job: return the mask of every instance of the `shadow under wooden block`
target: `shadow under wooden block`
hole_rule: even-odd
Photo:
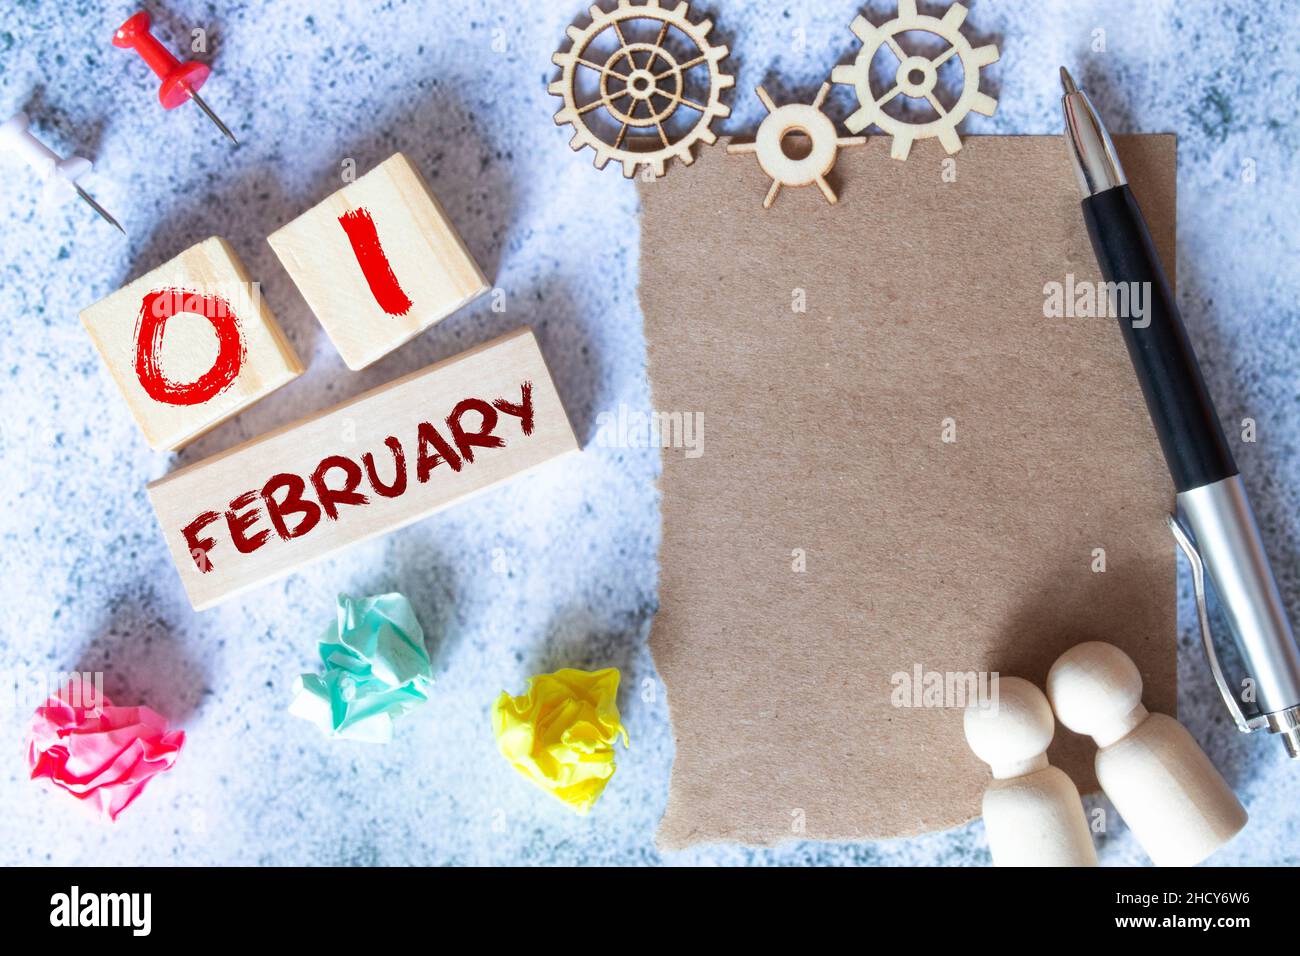
[[[488,283],[430,188],[414,165],[402,154],[398,153],[271,234],[268,240],[344,360],[353,371],[365,367],[487,291]]]
[[[81,311],[80,318],[151,448],[175,451],[301,374],[304,367],[230,245],[216,236],[188,248],[178,256]]]
[[[243,590],[281,576],[347,546],[402,527],[579,447],[531,329],[524,328],[171,474],[146,488],[192,606],[199,611]]]

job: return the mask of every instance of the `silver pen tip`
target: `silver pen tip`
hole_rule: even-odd
[[[1064,94],[1061,102],[1066,128],[1066,140],[1082,196],[1089,197],[1127,182],[1112,141],[1088,97],[1077,85],[1068,70],[1062,66],[1059,71]]]

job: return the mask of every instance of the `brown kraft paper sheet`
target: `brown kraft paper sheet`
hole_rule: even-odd
[[[697,449],[663,449],[660,604],[650,643],[667,691],[677,750],[659,842],[669,848],[720,840],[767,844],[787,839],[879,839],[950,827],[976,817],[989,770],[968,751],[956,706],[896,706],[902,675],[999,671],[1039,683],[1058,654],[1081,640],[1109,640],[1127,651],[1141,668],[1148,708],[1175,713],[1175,556],[1165,519],[1174,493],[1114,318],[1045,317],[1045,284],[1101,281],[1079,210],[1078,188],[1060,136],[968,137],[951,165],[935,140],[918,143],[907,162],[892,161],[886,136],[842,152],[832,178],[842,201],[831,207],[814,187],[783,191],[769,211],[760,203],[770,184],[752,155],[727,155],[721,143],[641,188],[641,290],[655,412],[703,416]],[[1176,139],[1169,134],[1120,137],[1116,145],[1167,268],[1174,265]],[[1087,792],[1095,789],[1091,743],[1059,726],[1049,756]]]

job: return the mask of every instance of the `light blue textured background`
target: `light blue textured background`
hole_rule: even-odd
[[[200,615],[190,611],[142,490],[147,480],[518,326],[533,324],[581,439],[591,440],[599,411],[649,405],[638,299],[635,187],[566,148],[570,131],[553,126],[549,60],[581,2],[204,3],[175,0],[154,16],[169,47],[198,25],[209,30],[214,76],[203,93],[244,142],[232,149],[193,106],[164,113],[143,63],[108,42],[130,6],[84,2],[17,3],[0,30],[0,110],[27,109],[46,142],[98,161],[87,187],[128,226],[127,242],[77,204],[46,212],[24,170],[5,160],[0,291],[3,478],[0,482],[0,662],[6,678],[76,667],[105,670],[109,696],[163,710],[190,734],[179,763],[112,827],[24,778],[24,710],[0,712],[0,863],[987,863],[982,826],[876,844],[792,843],[769,851],[722,845],[663,855],[653,845],[674,751],[664,697],[645,643],[656,606],[656,453],[595,447],[526,479]],[[984,80],[1001,101],[994,118],[971,117],[969,132],[1059,132],[1057,64],[1071,63],[1116,130],[1179,133],[1179,297],[1225,424],[1257,419],[1259,443],[1237,447],[1291,607],[1300,613],[1300,479],[1297,300],[1298,50],[1294,3],[973,0],[969,26],[1003,52]],[[150,453],[100,366],[76,311],[214,233],[232,242],[310,369],[302,378],[174,456]],[[264,236],[336,188],[345,157],[364,170],[401,148],[423,169],[475,255],[509,300],[505,315],[479,302],[360,374],[347,371],[266,243]],[[438,681],[433,700],[385,749],[328,742],[284,711],[292,677],[308,667],[338,591],[362,594],[390,589],[410,594],[428,633]],[[494,752],[487,710],[501,688],[519,692],[530,672],[565,664],[624,668],[623,706],[633,743],[596,812],[580,820],[518,778]],[[752,86],[807,98],[857,42],[848,31],[858,0],[714,1],[695,10],[716,20],[738,78],[735,113],[720,132],[749,132],[763,115]],[[1238,738],[1217,701],[1193,637],[1184,575],[1180,647],[1181,713],[1251,810],[1250,826],[1214,863],[1296,862],[1299,766],[1287,765],[1276,740]],[[1142,862],[1132,838],[1118,825],[1100,844],[1104,864]],[[873,0],[865,7],[879,20],[890,4]]]

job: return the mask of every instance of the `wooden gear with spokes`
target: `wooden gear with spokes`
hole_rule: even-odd
[[[590,9],[591,23],[586,27],[569,26],[567,33],[572,42],[569,50],[553,54],[553,62],[561,68],[560,78],[550,84],[547,90],[565,101],[555,116],[556,125],[572,124],[576,131],[569,145],[576,151],[588,146],[595,150],[594,166],[602,169],[611,159],[621,162],[625,176],[632,177],[640,166],[648,166],[656,177],[664,174],[667,159],[676,158],[689,165],[693,160],[690,148],[697,142],[711,144],[717,140],[710,126],[714,119],[729,116],[730,110],[720,99],[722,91],[734,85],[734,77],[721,71],[720,61],[728,55],[727,46],[708,43],[711,21],[690,22],[688,3],[682,2],[670,10],[654,0],[641,4],[621,0],[615,10]],[[708,98],[700,99],[687,95],[687,73],[696,68],[708,69]],[[579,106],[575,90],[580,70],[593,71],[597,84],[596,98]],[[634,21],[658,22],[656,37],[651,41],[629,41],[627,26]],[[671,29],[681,33],[694,48],[693,55],[680,59],[665,45]],[[699,117],[679,136],[670,135],[667,123],[683,109],[694,111]],[[592,57],[593,45],[609,30],[618,46],[603,62]],[[619,128],[611,141],[601,136],[588,120],[594,114],[602,114]]]
[[[917,13],[916,0],[898,0],[898,17],[877,27],[860,14],[853,22],[850,29],[863,43],[854,63],[835,67],[831,81],[855,87],[860,107],[845,120],[845,126],[855,134],[874,124],[892,137],[891,157],[905,161],[915,139],[937,137],[949,155],[961,149],[961,141],[955,128],[970,111],[992,116],[998,100],[979,90],[981,68],[997,61],[1000,53],[995,45],[973,47],[960,30],[968,11],[961,3],[953,3],[941,19]],[[962,90],[955,104],[946,110],[935,95],[939,67],[957,55],[963,71]],[[926,123],[910,123],[887,114],[882,107],[899,95],[926,100],[939,117]],[[893,86],[877,98],[870,86],[871,61],[884,45],[900,60]],[[906,53],[896,37],[911,30],[933,34],[949,44],[947,50],[933,58]]]

